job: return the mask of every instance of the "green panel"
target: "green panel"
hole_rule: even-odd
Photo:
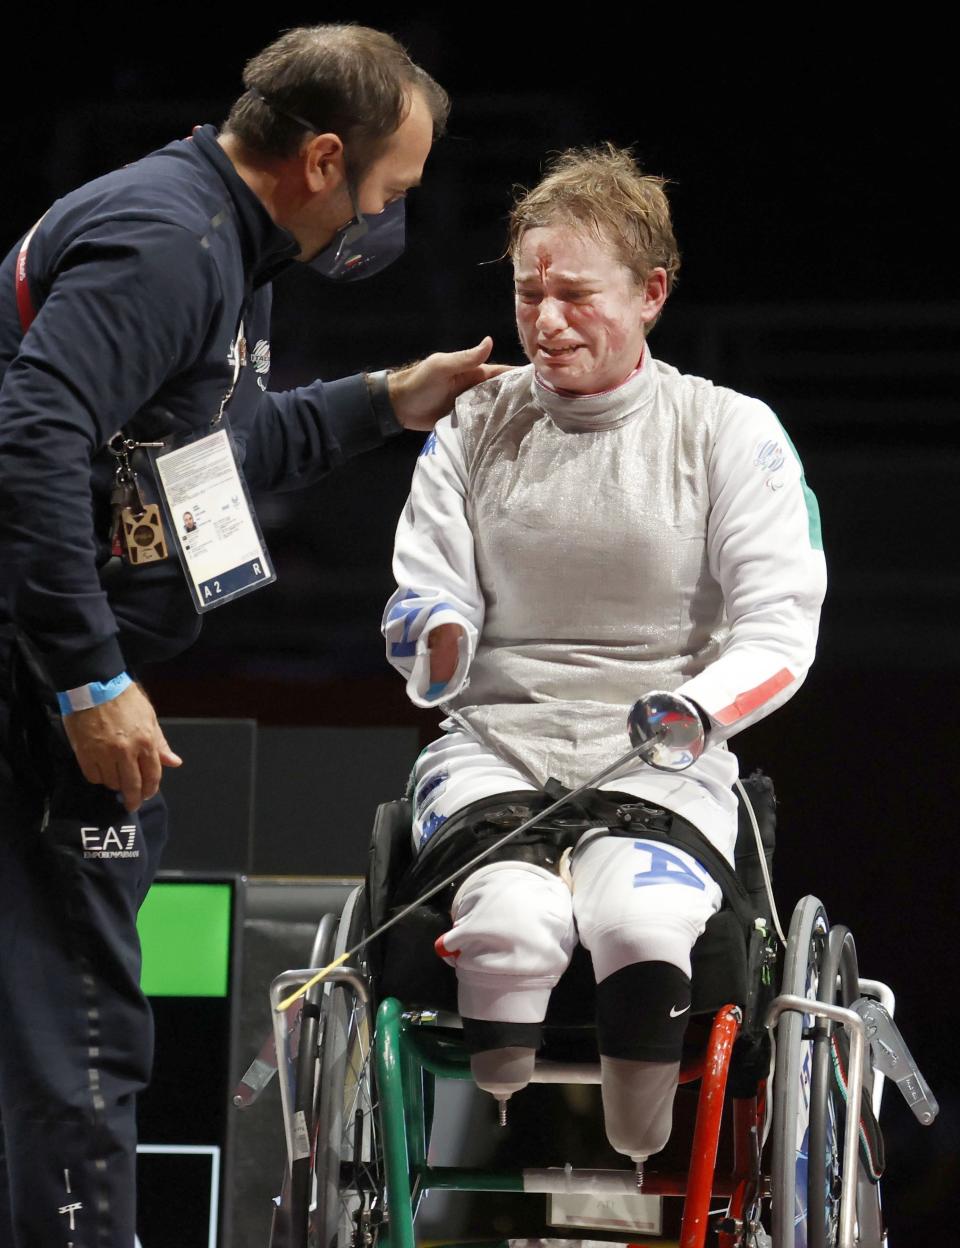
[[[143,954],[141,988],[149,996],[187,996],[226,997],[228,985],[232,887],[229,883],[157,883],[152,886],[138,915],[138,928]]]

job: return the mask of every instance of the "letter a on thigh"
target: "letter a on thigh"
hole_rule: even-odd
[[[673,846],[640,838],[600,835],[574,856],[573,871],[574,911],[582,943],[591,951],[598,983],[625,966],[653,960],[672,964],[689,978],[691,949],[711,915],[718,910],[723,896],[718,885],[691,855]]]

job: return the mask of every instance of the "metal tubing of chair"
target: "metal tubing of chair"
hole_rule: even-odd
[[[473,1076],[468,1061],[459,1055],[449,1056],[443,1053],[442,1047],[434,1044],[427,1028],[425,1033],[417,1028],[408,1028],[405,1032],[405,1048],[411,1049],[422,1067],[439,1078],[465,1080],[472,1080]],[[599,1063],[570,1063],[537,1059],[531,1083],[550,1084],[554,1083],[565,1084],[599,1085],[601,1081],[601,1069]]]
[[[415,1171],[426,1163],[426,1135],[422,1069],[410,1045],[401,1019],[399,1038],[400,1042],[400,1064],[407,1131],[407,1143],[409,1163]]]
[[[279,1003],[292,987],[304,984],[315,975],[315,968],[289,970],[280,974],[272,981],[269,994],[277,1062],[277,1074],[279,1080],[287,1149],[288,1167],[292,1170],[293,1162],[303,1155],[303,1147],[297,1143],[293,1117],[293,1094],[290,1084],[290,1062],[292,1055],[288,1051],[289,1030],[287,1026],[288,1013],[278,1009]],[[367,1000],[368,992],[366,980],[362,974],[349,968],[340,968],[329,975],[329,982],[348,984],[363,1001]]]
[[[772,1029],[783,1012],[791,1011],[829,1019],[848,1028],[851,1040],[847,1079],[847,1127],[845,1132],[838,1244],[836,1248],[855,1248],[855,1229],[859,1148],[859,1131],[866,1037],[866,1029],[863,1021],[855,1011],[789,994],[776,997],[769,1007],[766,1022],[767,1027]]]
[[[456,1167],[424,1166],[419,1173],[424,1189],[463,1191],[521,1191],[538,1194],[594,1195],[605,1193],[612,1194],[679,1197],[686,1193],[687,1177],[686,1173],[645,1171],[643,1188],[638,1193],[635,1170],[595,1170],[566,1167],[527,1169],[521,1172],[487,1171]],[[731,1196],[735,1188],[729,1176],[722,1176],[714,1188],[714,1195]]]
[[[860,977],[858,982],[859,994],[876,998],[893,1018],[895,1012],[896,1000],[895,995],[890,987],[881,981]]]
[[[859,992],[861,996],[868,996],[876,998],[892,1018],[895,1012],[896,998],[890,987],[883,982],[861,977],[859,981]],[[875,1071],[872,1104],[872,1108],[875,1118],[879,1120],[881,1110],[885,1079],[885,1075],[879,1071]]]
[[[549,1168],[527,1168],[522,1171],[522,1190],[529,1193],[580,1195],[585,1196],[606,1194],[633,1195],[648,1194],[637,1189],[635,1170],[575,1169],[571,1167],[553,1167]]]
[[[485,1171],[456,1167],[440,1167],[424,1166],[419,1173],[425,1190],[478,1191],[476,1192],[511,1191],[521,1192],[525,1190],[522,1174],[518,1171],[512,1172]]]
[[[327,956],[327,949],[333,943],[334,935],[338,922],[338,915],[328,912],[322,916],[315,935],[310,957],[310,967],[319,967]]]
[[[431,1035],[429,1026],[425,1028],[414,1025],[407,1028],[405,1034],[405,1047],[409,1047],[422,1067],[438,1078],[462,1080],[472,1080],[472,1073],[468,1056],[461,1050],[451,1050],[449,1045],[444,1044]]]
[[[410,1174],[403,1089],[400,1030],[402,1019],[402,1006],[395,998],[386,998],[378,1011],[375,1039],[376,1068],[383,1132],[384,1163],[390,1224],[390,1248],[415,1248]]]
[[[711,1030],[698,1104],[691,1154],[691,1162],[681,1229],[680,1248],[704,1248],[711,1198],[714,1188],[714,1175],[727,1079],[732,1051],[742,1020],[742,1011],[736,1005],[727,1005],[717,1013]]]
[[[281,1104],[287,1153],[287,1161],[288,1173],[292,1173],[292,1169],[295,1158],[292,1115],[292,1095],[290,1085],[290,1066],[288,1012],[278,1011],[275,1006],[290,982],[305,982],[296,978],[296,972],[284,972],[273,981],[270,988],[271,1013],[277,1062],[277,1073],[281,1096]]]
[[[405,1032],[405,1048],[411,1049],[422,1067],[439,1078],[465,1080],[473,1080],[472,1072],[468,1061],[461,1055],[446,1055],[429,1034],[429,1029],[408,1028]],[[542,1084],[566,1084],[599,1085],[601,1081],[601,1069],[599,1063],[571,1063],[538,1059],[530,1082]]]
[[[601,1191],[620,1192],[629,1195],[682,1197],[686,1194],[688,1175],[683,1172],[644,1170],[643,1189],[636,1189],[636,1171],[599,1171],[554,1168],[538,1170],[524,1170],[523,1175],[524,1190],[562,1194],[595,1194]],[[734,1190],[730,1178],[726,1176],[714,1186],[714,1196],[730,1196]]]
[[[288,970],[277,976],[271,983],[270,994],[271,1007],[276,1010],[279,1004],[280,994],[295,984],[302,984],[315,975],[316,968]],[[326,982],[345,983],[351,986],[361,1000],[365,1003],[369,997],[367,978],[363,973],[352,968],[342,967],[330,972]]]

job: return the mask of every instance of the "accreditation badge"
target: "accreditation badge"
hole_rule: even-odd
[[[168,527],[180,558],[197,612],[203,613],[277,580],[234,449],[226,418],[220,420],[215,431],[170,451],[153,452],[154,473],[168,521]]]

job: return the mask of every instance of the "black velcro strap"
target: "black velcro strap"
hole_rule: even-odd
[[[462,1017],[464,1037],[468,1050],[472,1053],[478,1053],[494,1049],[518,1046],[538,1050],[542,1043],[542,1024],[538,1023],[533,1024],[474,1019]]]

